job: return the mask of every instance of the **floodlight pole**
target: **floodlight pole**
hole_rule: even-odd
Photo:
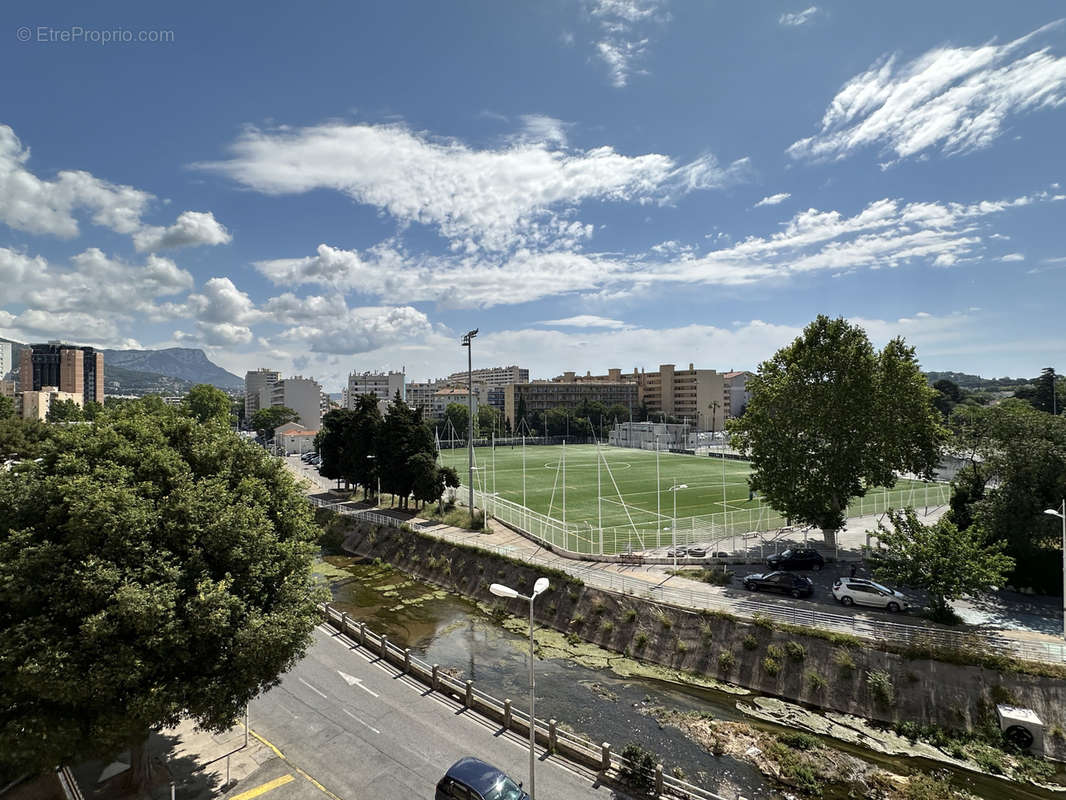
[[[461,345],[468,348],[468,455],[469,477],[469,507],[471,518],[471,525],[473,525],[475,511],[474,504],[474,491],[473,470],[474,466],[473,443],[473,404],[472,381],[472,339],[477,336],[479,329],[474,329],[463,336]]]
[[[1064,498],[1061,505],[1060,509],[1048,509],[1043,513],[1059,517],[1062,522],[1063,569],[1063,630],[1064,639],[1066,639],[1066,498]]]
[[[661,488],[659,458],[659,433],[654,434],[656,458],[656,474],[657,488],[656,492],[657,500],[657,534],[656,538],[658,546],[659,533],[661,532]]]

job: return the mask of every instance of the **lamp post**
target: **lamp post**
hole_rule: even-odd
[[[469,508],[472,525],[474,518],[474,498],[473,475],[474,462],[473,449],[473,404],[472,381],[472,339],[477,336],[479,329],[474,329],[463,336],[461,345],[468,348],[468,451],[469,473]]]
[[[660,434],[656,433],[654,435],[656,458],[656,479],[657,487],[656,491],[657,503],[657,546],[662,546],[658,544],[659,532],[661,529],[661,487],[659,461],[659,438]]]
[[[529,672],[530,703],[529,720],[529,792],[530,800],[535,800],[535,689],[534,666],[534,636],[533,603],[536,597],[549,588],[549,579],[542,577],[535,581],[532,594],[528,597],[505,585],[496,583],[491,584],[490,591],[495,596],[511,599],[515,598],[529,601],[530,625],[530,649]]]
[[[1063,634],[1066,639],[1066,498],[1064,498],[1060,509],[1048,509],[1043,513],[1058,517],[1062,520],[1063,534],[1063,586],[1064,590],[1063,605],[1064,618],[1063,623]]]
[[[676,502],[677,492],[688,488],[687,484],[677,485],[675,478],[670,489],[673,495],[673,508],[672,535],[674,558],[674,569],[677,570],[677,542],[676,537],[677,523]]]
[[[376,467],[376,458],[375,454],[368,454],[367,459],[373,462],[374,470],[376,474],[377,482],[377,492],[375,496],[375,499],[379,507],[381,502],[380,495],[380,471]]]

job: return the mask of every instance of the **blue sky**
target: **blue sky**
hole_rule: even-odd
[[[159,4],[6,3],[0,38],[0,335],[26,342],[53,338],[116,347],[198,346],[232,372],[265,365],[316,377],[335,392],[349,371],[404,367],[412,380],[445,375],[466,365],[459,335],[478,326],[474,358],[483,365],[520,363],[538,376],[675,363],[722,370],[754,368],[820,312],[859,322],[879,346],[896,334],[915,346],[924,368],[1029,377],[1048,364],[1066,369],[1062,323],[1066,298],[1066,12],[1059,2],[723,3],[658,0],[548,0],[541,2],[266,4]]]

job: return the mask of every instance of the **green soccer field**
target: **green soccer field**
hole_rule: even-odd
[[[517,445],[475,449],[475,488],[567,524],[551,535],[536,531],[560,544],[581,551],[598,551],[601,546],[598,532],[602,514],[603,552],[618,552],[632,547],[642,549],[669,546],[674,540],[675,499],[678,543],[709,542],[716,538],[756,530],[773,530],[786,522],[757,497],[749,500],[749,462],[660,452],[658,456],[658,488],[656,452],[600,446],[607,466],[601,466],[597,493],[597,448],[593,445],[565,446],[565,516],[563,480],[563,446],[526,446]],[[853,513],[876,513],[888,505],[907,505],[907,492],[926,488],[921,482],[900,480],[892,492],[872,490]],[[456,468],[465,487],[467,476],[467,449],[441,449],[441,463]],[[922,498],[911,497],[911,504],[920,504]]]

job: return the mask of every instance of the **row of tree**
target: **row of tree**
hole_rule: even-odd
[[[418,503],[439,501],[446,489],[459,487],[458,475],[453,468],[438,466],[434,433],[425,422],[420,409],[411,409],[397,393],[383,418],[380,412],[377,396],[371,394],[359,396],[355,409],[335,409],[325,415],[314,445],[321,456],[320,473],[327,478],[361,486],[366,497],[381,491],[398,497],[400,507],[406,508],[411,497]]]

